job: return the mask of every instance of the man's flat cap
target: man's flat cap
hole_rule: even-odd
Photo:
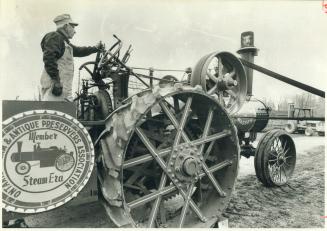
[[[70,18],[72,17],[68,14],[64,14],[60,15],[54,18],[54,24],[55,22],[57,26],[62,26],[66,24],[70,24],[74,26],[76,26],[79,24],[75,22],[72,22],[74,21]]]

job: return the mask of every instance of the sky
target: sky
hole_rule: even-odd
[[[55,30],[54,18],[58,15],[64,13],[70,13],[74,21],[79,23],[72,43],[79,46],[94,45],[101,40],[109,46],[115,42],[111,34],[115,34],[123,40],[124,44],[123,51],[132,43],[133,53],[127,65],[137,67],[153,67],[163,69],[184,69],[188,67],[193,67],[202,56],[215,51],[228,51],[234,53],[240,48],[240,34],[245,31],[253,31],[255,35],[255,45],[259,50],[255,63],[296,80],[326,91],[327,63],[327,14],[323,11],[321,1],[214,1],[204,0],[200,1],[190,0],[155,1],[141,0],[136,1],[86,0],[75,1],[71,0],[0,0],[1,18],[0,29],[1,61],[0,65],[1,81],[1,99],[33,100],[36,94],[43,66],[40,42],[43,36],[48,32]],[[253,95],[257,98],[265,98],[277,101],[295,94],[299,94],[303,91],[254,71]],[[95,60],[95,54],[84,58],[75,58],[75,83],[78,76],[78,68],[83,62]],[[181,75],[174,73],[177,77]]]

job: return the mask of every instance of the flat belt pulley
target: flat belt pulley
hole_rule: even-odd
[[[191,85],[193,86],[200,85],[208,94],[215,95],[218,99],[219,102],[229,113],[234,114],[239,110],[246,99],[247,87],[247,79],[245,71],[243,66],[240,60],[235,56],[231,53],[227,52],[213,52],[201,58],[195,66],[191,76]]]
[[[101,138],[99,150],[100,157],[97,162],[102,202],[110,218],[117,227],[205,227],[206,222],[221,214],[227,206],[233,189],[238,170],[239,152],[239,147],[236,129],[224,108],[213,98],[209,96],[200,88],[177,84],[173,86],[144,91],[134,96],[122,107],[106,119],[106,133]]]

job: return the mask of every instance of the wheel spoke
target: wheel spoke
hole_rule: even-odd
[[[179,124],[176,118],[164,102],[159,102],[159,104],[172,123],[175,128],[177,129],[179,128]],[[188,142],[189,140],[189,139],[185,132],[183,130],[181,134],[183,138],[183,140]]]
[[[209,145],[206,151],[203,156],[204,162],[206,161],[212,150],[213,146],[215,142],[213,140]]]
[[[287,140],[285,140],[284,147],[283,146],[282,150],[285,155],[286,151],[285,153],[286,148]]]
[[[279,152],[282,148],[281,142],[279,138],[277,140],[277,149]]]
[[[175,114],[179,113],[180,110],[179,105],[179,99],[175,97],[173,97],[174,105]]]
[[[208,135],[210,128],[213,117],[213,111],[214,110],[210,109],[208,115],[205,125],[203,132],[202,138],[205,139]],[[202,144],[199,149],[199,153],[202,155],[205,144]]]
[[[285,159],[286,160],[290,158],[292,158],[292,156],[286,156]]]
[[[137,134],[144,144],[148,149],[153,157],[158,163],[161,167],[164,166],[165,166],[165,162],[160,158],[157,152],[157,151],[150,141],[145,135],[141,128],[136,128],[135,130]],[[165,170],[164,167],[163,170]]]
[[[209,78],[214,82],[217,83],[218,82],[218,78],[213,75],[208,71],[206,72],[208,73],[206,73]]]
[[[204,162],[202,162],[202,169],[203,169],[205,173],[208,177],[215,188],[219,194],[220,196],[225,197],[226,195],[226,194],[218,183],[213,175],[208,168]]]
[[[223,68],[222,61],[221,57],[218,57],[218,75],[219,77],[222,76],[222,72]]]
[[[232,165],[233,161],[229,160],[224,160],[226,161],[220,162],[220,163],[213,166],[208,169],[210,173],[212,173],[224,168],[224,167]],[[204,172],[203,172],[199,174],[200,179],[201,178],[207,174]]]
[[[289,167],[292,165],[288,164],[286,160],[285,160],[284,164],[288,166]]]
[[[269,154],[277,158],[279,156],[276,155],[271,151],[270,150]]]
[[[187,120],[192,102],[192,97],[189,97],[187,100],[186,104],[184,108],[183,114],[181,120],[177,129],[177,131],[173,146],[173,148],[177,146],[179,144],[182,133],[185,133],[184,130],[185,125]],[[189,141],[188,137],[184,142],[188,142]]]
[[[159,208],[162,198],[162,197],[160,194],[156,199],[153,205],[149,219],[148,223],[148,227],[152,228],[153,226],[154,228],[155,219],[156,219]],[[158,191],[161,191],[165,186],[167,179],[167,175],[164,173],[163,172],[161,178]]]
[[[289,152],[290,148],[290,146],[284,153],[285,157],[288,152]]]
[[[287,175],[286,170],[284,165],[282,165],[282,169],[283,169],[286,180],[287,182]]]
[[[194,184],[191,184],[188,189],[186,196],[185,203],[182,210],[180,218],[179,225],[179,226],[177,227],[182,228],[185,220],[186,214],[188,210],[189,205],[191,198],[192,193],[194,188]]]

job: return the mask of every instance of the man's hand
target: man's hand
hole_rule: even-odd
[[[95,47],[99,50],[103,50],[104,49],[104,45],[101,41],[97,43]]]
[[[52,94],[55,96],[60,96],[62,94],[62,90],[63,88],[61,82],[60,84],[60,80],[56,80],[54,83],[52,91]]]

